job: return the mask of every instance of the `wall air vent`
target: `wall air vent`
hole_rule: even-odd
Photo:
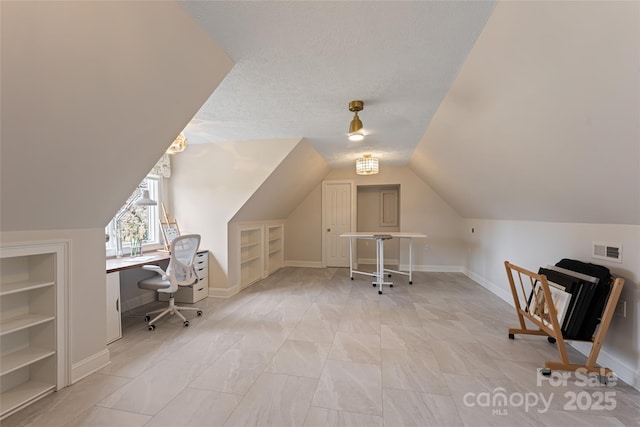
[[[592,257],[594,258],[621,263],[622,263],[622,244],[617,244],[597,242],[593,242],[593,248]]]

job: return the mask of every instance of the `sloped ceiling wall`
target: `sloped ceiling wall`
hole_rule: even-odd
[[[409,162],[409,166],[466,218],[507,219],[585,223],[640,224],[640,2],[500,2],[496,8]]]
[[[322,180],[330,171],[329,165],[319,153],[306,141],[302,140],[296,146],[278,166],[242,207],[233,218],[232,221],[248,221],[286,219],[289,215]]]
[[[1,231],[103,227],[233,66],[233,62],[175,2],[1,2],[2,109],[1,114]]]

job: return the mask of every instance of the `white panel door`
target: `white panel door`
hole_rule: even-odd
[[[339,237],[341,233],[352,231],[352,226],[354,222],[353,217],[355,206],[353,199],[353,183],[341,181],[337,182],[325,181],[323,184],[323,244],[324,262],[327,267],[349,267],[349,243],[348,239]]]

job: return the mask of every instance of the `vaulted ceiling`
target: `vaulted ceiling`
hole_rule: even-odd
[[[187,1],[180,3],[237,64],[200,110],[185,131],[191,143],[304,137],[332,167],[351,166],[355,157],[366,151],[383,157],[385,164],[405,165],[483,28],[494,6],[494,2],[356,2],[307,1],[301,2],[238,2],[230,1],[196,2]],[[355,143],[347,141],[348,127],[353,115],[348,109],[348,102],[356,99],[364,101],[364,109],[360,114],[367,136],[363,142]]]
[[[178,2],[13,2],[0,2],[2,26],[1,230],[13,230],[99,227],[104,225],[185,124],[190,143],[288,138],[308,141],[332,167],[352,166],[353,158],[367,151],[380,156],[382,165],[407,165],[464,217],[573,222],[640,224],[640,2],[508,2]],[[368,135],[362,143],[347,143],[347,127],[352,116],[346,105],[354,98],[366,102],[361,117]]]
[[[572,222],[640,224],[640,2],[628,2],[188,2],[180,3],[237,64],[196,115],[186,130],[191,143],[303,137],[334,167],[353,166],[353,159],[368,151],[380,157],[381,165],[408,165],[464,217]],[[348,142],[346,133],[352,115],[346,107],[351,99],[362,99],[366,105],[360,116],[368,134],[362,143]]]

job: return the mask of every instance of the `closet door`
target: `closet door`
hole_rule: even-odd
[[[330,267],[349,267],[349,239],[341,238],[340,234],[355,230],[355,194],[353,181],[323,181],[323,188],[323,261],[324,265]]]

